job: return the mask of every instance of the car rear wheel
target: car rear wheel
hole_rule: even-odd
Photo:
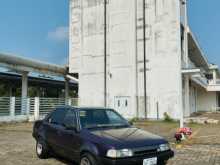
[[[85,154],[81,157],[80,164],[81,165],[98,165],[98,164],[94,157],[90,154]]]
[[[159,164],[160,165],[166,165],[167,163],[167,161],[164,161]]]
[[[40,159],[44,159],[48,158],[49,154],[49,151],[47,146],[46,143],[41,140],[39,140],[38,142],[37,140],[36,147],[36,151],[37,155]]]

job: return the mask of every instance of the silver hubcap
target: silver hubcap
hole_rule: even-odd
[[[38,141],[37,146],[37,154],[40,155],[42,154],[43,147],[42,144],[41,145]]]
[[[83,158],[81,161],[80,165],[90,165],[90,163],[88,159],[87,158]]]

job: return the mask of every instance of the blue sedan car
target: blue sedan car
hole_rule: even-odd
[[[174,153],[170,148],[168,142],[164,139],[158,136],[132,126],[120,115],[115,111],[111,109],[99,108],[86,108],[64,107],[60,107],[45,117],[45,119],[38,121],[34,124],[33,132],[33,136],[36,140],[36,153],[39,158],[44,159],[48,157],[50,153],[55,153],[80,165],[158,165],[162,165],[166,164],[167,160],[173,157]]]

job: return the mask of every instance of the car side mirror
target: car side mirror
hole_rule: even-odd
[[[77,132],[77,129],[75,125],[67,124],[65,124],[64,127],[68,130],[72,130],[76,132]]]

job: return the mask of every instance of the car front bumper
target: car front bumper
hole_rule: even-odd
[[[101,157],[100,164],[103,165],[143,165],[143,160],[149,158],[157,157],[158,163],[158,165],[162,164],[169,159],[173,157],[174,157],[174,152],[170,150],[171,151],[168,151],[152,155],[143,156],[139,157],[135,157],[119,159],[102,158]]]

